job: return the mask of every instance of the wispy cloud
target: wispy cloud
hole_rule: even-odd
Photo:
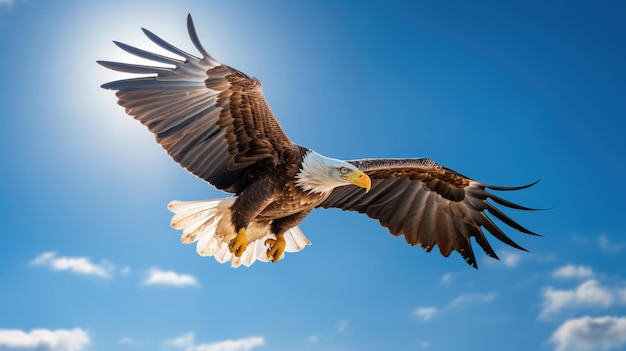
[[[118,343],[122,345],[131,345],[135,344],[135,340],[129,337],[125,336],[118,340]]]
[[[591,268],[587,266],[581,265],[576,266],[572,264],[568,264],[561,267],[554,271],[552,275],[557,278],[564,279],[584,279],[591,278],[595,276],[595,274]]]
[[[525,253],[504,249],[498,253],[499,260],[495,260],[487,256],[483,256],[482,259],[486,267],[505,268],[517,268],[523,261],[531,258],[536,260],[539,259],[537,255],[532,256],[528,255],[525,255]]]
[[[0,348],[4,348],[26,350],[34,350],[45,349],[51,351],[80,351],[85,350],[90,343],[90,338],[88,334],[85,330],[78,328],[69,330],[61,329],[56,330],[40,329],[35,329],[29,332],[16,329],[0,329]]]
[[[167,271],[154,267],[149,270],[147,278],[143,282],[144,285],[161,285],[181,287],[186,286],[195,286],[199,285],[196,278],[190,275],[186,274],[182,274],[172,271]]]
[[[622,251],[626,245],[625,243],[619,243],[613,242],[609,239],[607,235],[603,234],[602,234],[598,236],[597,242],[598,246],[604,251],[608,253],[618,253]]]
[[[443,308],[439,308],[431,306],[423,306],[416,309],[412,312],[414,316],[426,321],[430,320],[434,315],[445,313],[450,310],[464,305],[480,303],[488,303],[494,300],[497,296],[497,292],[491,292],[487,293],[468,293],[460,295],[453,299]]]
[[[550,342],[556,345],[556,351],[575,350],[581,351],[594,350],[605,350],[619,348],[626,345],[626,317],[617,317],[607,316],[594,318],[586,316],[581,318],[568,320],[558,327],[551,337]]]
[[[347,320],[342,320],[338,322],[337,321],[336,329],[337,327],[337,331],[343,334],[347,334],[349,331],[350,324],[349,323]]]
[[[319,341],[319,337],[316,335],[312,335],[308,337],[307,336],[306,340],[308,343],[315,344]]]
[[[506,267],[513,268],[518,267],[523,258],[522,254],[518,252],[506,251],[505,251],[500,254],[500,258]]]
[[[107,261],[102,261],[98,264],[93,263],[89,257],[58,257],[56,252],[44,252],[30,262],[31,265],[42,266],[46,266],[56,271],[67,270],[79,274],[96,276],[102,278],[110,278],[115,268],[114,265]]]
[[[545,319],[557,314],[564,309],[587,308],[591,307],[598,308],[607,308],[619,303],[626,303],[626,296],[625,289],[620,289],[603,286],[595,279],[589,279],[574,289],[568,290],[561,290],[550,287],[543,288],[542,296],[543,300],[542,305],[542,309],[539,316],[540,319]]]
[[[131,268],[128,266],[126,266],[124,267],[119,270],[119,272],[122,276],[126,276],[130,274]]]
[[[446,284],[451,282],[452,280],[453,274],[451,273],[446,273],[440,278],[440,282]]]
[[[413,313],[415,316],[420,318],[426,321],[431,319],[436,312],[437,312],[437,308],[433,307],[421,307],[416,309]]]
[[[187,347],[192,347],[195,341],[195,337],[194,333],[190,332],[185,334],[184,334],[176,338],[166,341],[166,344],[172,346],[183,349]]]
[[[13,0],[0,0],[0,7],[4,6],[11,7],[12,3],[13,5]]]
[[[190,332],[173,339],[166,342],[167,345],[175,347],[185,351],[247,351],[259,346],[263,346],[265,343],[264,337],[257,336],[253,336],[245,338],[232,340],[232,339],[210,343],[196,344],[194,333]]]
[[[573,234],[572,239],[575,243],[585,245],[594,245],[598,247],[603,251],[607,253],[614,254],[621,252],[626,248],[626,242],[616,242],[612,240],[609,236],[605,234],[601,234],[595,237],[578,234]]]
[[[494,291],[489,293],[471,293],[463,294],[459,296],[453,300],[448,304],[447,308],[453,308],[462,305],[466,304],[481,303],[486,303],[490,302],[496,298],[497,295]]]

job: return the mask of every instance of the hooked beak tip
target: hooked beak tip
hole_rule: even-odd
[[[360,170],[358,173],[358,181],[356,185],[357,185],[365,189],[366,194],[370,191],[371,187],[371,180],[369,176]]]

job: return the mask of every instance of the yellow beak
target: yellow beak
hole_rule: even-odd
[[[371,180],[369,176],[363,172],[362,171],[358,171],[353,173],[347,177],[347,180],[353,184],[360,187],[364,188],[366,191],[366,193],[370,190],[371,186]]]

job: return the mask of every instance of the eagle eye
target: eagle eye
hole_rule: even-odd
[[[342,175],[346,175],[349,171],[350,170],[346,167],[340,167],[339,170]]]

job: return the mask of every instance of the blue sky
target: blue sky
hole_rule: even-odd
[[[0,80],[2,232],[0,239],[0,350],[42,350],[283,351],[452,350],[626,350],[626,226],[624,219],[626,80],[626,5],[618,1],[526,1],[515,4],[498,1],[397,1],[355,2],[232,1],[180,2],[0,0]],[[491,240],[502,261],[478,255],[479,270],[470,269],[455,252],[448,259],[409,246],[363,215],[318,209],[300,226],[314,244],[278,263],[236,269],[196,255],[194,247],[180,244],[180,233],[169,227],[168,201],[207,199],[224,196],[174,164],[144,127],[123,113],[112,92],[98,88],[103,83],[124,76],[96,65],[95,60],[130,60],[111,40],[154,49],[139,28],[145,27],[185,50],[194,51],[184,27],[187,13],[193,14],[201,42],[218,59],[262,80],[268,101],[291,139],[323,154],[346,159],[369,157],[428,157],[476,180],[499,185],[518,185],[541,179],[534,188],[506,195],[508,199],[533,207],[556,207],[548,211],[508,214],[545,237],[532,237],[509,230],[510,236],[532,252],[519,252]]]

